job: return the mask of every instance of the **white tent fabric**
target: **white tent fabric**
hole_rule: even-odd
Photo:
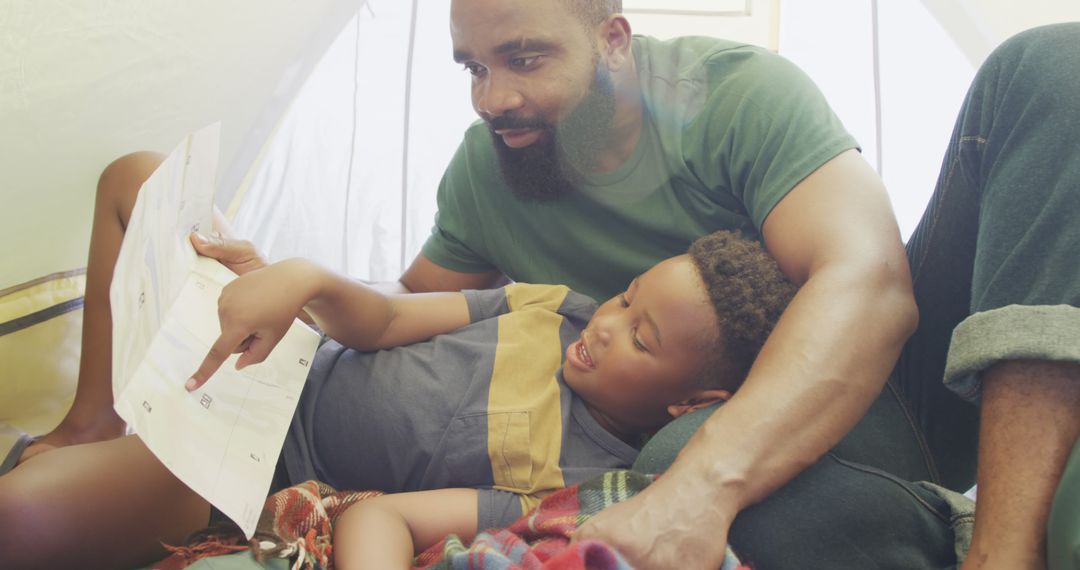
[[[434,197],[440,176],[466,127],[476,118],[469,104],[468,76],[452,60],[448,29],[449,3],[425,3],[422,10],[399,0],[370,0],[337,39],[289,111],[245,190],[235,218],[237,233],[251,238],[275,259],[303,255],[357,277],[380,280],[395,279],[429,233],[435,209]]]
[[[426,238],[432,224],[436,184],[464,129],[475,118],[468,101],[468,76],[451,62],[447,0],[183,0],[3,0],[0,9],[0,333],[0,450],[6,449],[16,428],[39,433],[51,428],[70,404],[78,358],[79,308],[96,178],[112,159],[138,149],[167,151],[187,133],[220,119],[223,135],[217,202],[234,216],[235,227],[275,259],[301,254],[360,278],[395,279]],[[797,62],[817,81],[872,162],[880,166],[907,234],[931,191],[953,116],[975,67],[992,47],[1016,31],[1042,23],[1080,18],[1080,5],[1062,0],[1030,0],[1024,3],[945,0],[868,3],[861,0],[625,0],[635,31],[661,36],[705,32],[770,45]],[[762,18],[749,26],[741,16]]]
[[[145,149],[168,151],[187,133],[212,122],[222,121],[222,160],[219,187],[235,188],[319,58],[363,0],[237,0],[229,1],[104,0],[90,3],[53,0],[8,0],[0,3],[0,239],[3,245],[0,267],[0,449],[7,449],[17,429],[38,433],[52,428],[70,404],[77,370],[82,290],[96,180],[107,163],[128,152]]]
[[[86,3],[50,0],[8,0],[0,3],[0,186],[4,206],[0,212],[0,237],[5,245],[0,290],[54,272],[84,266],[95,182],[105,165],[125,152],[148,149],[168,152],[186,133],[218,120],[223,121],[223,170],[221,187],[234,188],[304,79],[362,0],[239,0],[229,1],[106,0]]]

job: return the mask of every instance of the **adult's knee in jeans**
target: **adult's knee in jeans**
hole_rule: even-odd
[[[745,510],[737,517],[728,536],[731,546],[744,562],[756,569],[765,570],[810,566],[834,569],[895,568],[952,568],[956,566],[955,537],[950,526],[950,514],[918,488],[876,469],[855,464],[827,455],[764,501]]]
[[[1035,27],[1018,33],[1008,38],[988,56],[986,65],[999,61],[1022,63],[1026,69],[1059,71],[1063,69],[1080,70],[1080,58],[1077,58],[1077,46],[1080,46],[1080,22],[1066,22]]]
[[[105,168],[99,178],[97,189],[99,199],[103,199],[113,204],[124,205],[133,205],[138,192],[142,185],[164,160],[165,156],[159,153],[150,151],[138,151],[118,157]]]

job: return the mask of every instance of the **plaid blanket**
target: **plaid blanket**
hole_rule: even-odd
[[[414,562],[416,570],[510,570],[559,569],[632,570],[631,566],[611,547],[597,540],[570,544],[570,536],[581,524],[606,507],[635,495],[653,481],[653,477],[629,471],[617,471],[604,474],[579,485],[560,490],[546,497],[539,506],[504,529],[482,531],[469,545],[452,535],[419,555]],[[309,481],[276,493],[268,498],[256,532],[251,541],[245,542],[238,528],[219,527],[207,529],[191,537],[183,547],[168,547],[173,555],[152,567],[159,570],[177,570],[205,557],[250,549],[255,559],[285,558],[294,559],[293,570],[328,570],[333,568],[332,529],[336,518],[355,502],[381,494],[377,492],[341,492],[321,483]],[[729,549],[721,570],[750,569],[740,566]]]
[[[250,550],[254,558],[260,562],[269,558],[285,558],[294,560],[292,570],[320,570],[333,568],[332,533],[334,521],[356,502],[383,494],[377,491],[338,491],[326,484],[316,481],[308,481],[272,494],[267,498],[255,532],[250,541],[246,540],[240,528],[230,521],[204,529],[188,537],[184,546],[164,545],[171,555],[153,566],[151,570],[180,570],[204,558],[241,551]]]

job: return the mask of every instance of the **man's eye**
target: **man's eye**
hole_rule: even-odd
[[[520,69],[527,69],[535,66],[542,57],[538,55],[534,55],[534,56],[518,57],[510,59],[509,62],[510,67]]]
[[[481,76],[484,72],[484,68],[478,64],[474,63],[464,63],[463,66],[465,70],[469,72],[472,76],[477,77]]]

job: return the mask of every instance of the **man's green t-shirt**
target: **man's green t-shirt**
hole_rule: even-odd
[[[857,146],[811,80],[791,62],[762,48],[712,38],[688,37],[665,41],[635,35],[633,49],[646,112],[641,137],[631,157],[617,171],[591,176],[574,192],[551,203],[527,203],[516,198],[502,180],[489,130],[482,121],[470,126],[439,187],[436,223],[422,253],[436,264],[455,271],[480,272],[498,269],[515,281],[564,284],[599,301],[622,291],[633,278],[664,258],[685,253],[692,240],[719,229],[741,229],[745,235],[757,238],[767,214],[795,185],[837,154]]]

